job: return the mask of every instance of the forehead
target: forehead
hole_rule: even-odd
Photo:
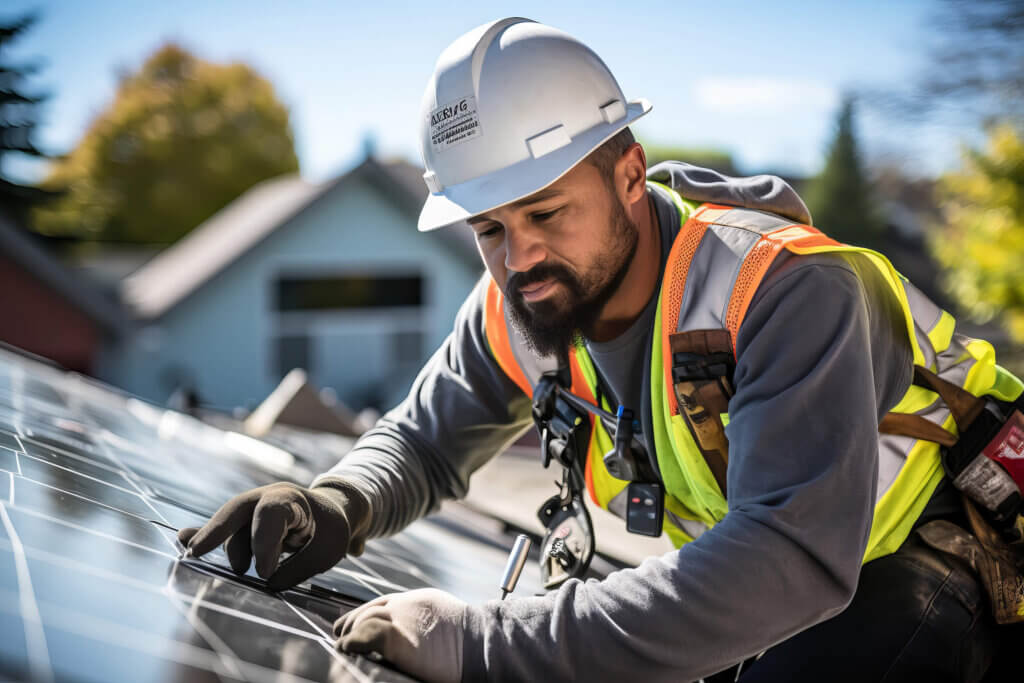
[[[542,189],[528,196],[466,220],[470,224],[492,220],[497,220],[497,216],[504,213],[528,210],[534,205],[550,200],[561,199],[566,199],[604,188],[604,183],[597,168],[588,162],[581,162],[556,181]]]

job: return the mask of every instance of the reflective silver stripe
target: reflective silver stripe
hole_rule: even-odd
[[[915,334],[926,363],[931,368],[942,378],[960,387],[964,387],[969,371],[978,361],[967,353],[966,344],[969,338],[954,332],[949,346],[941,353],[936,352],[927,333],[933,329],[941,319],[943,311],[909,282],[903,282],[904,288],[915,324]],[[879,435],[879,467],[876,503],[894,482],[910,451],[918,441],[914,438],[894,435]],[[950,415],[950,410],[942,400],[937,397],[932,403],[914,413],[942,427]]]
[[[702,522],[682,518],[666,509],[665,513],[667,520],[692,538],[695,539],[708,530],[708,527]]]
[[[743,260],[760,238],[760,233],[715,224],[709,227],[696,250],[688,273],[678,320],[677,331],[723,328],[726,308]],[[727,215],[736,214],[735,209]]]
[[[927,333],[932,330],[941,318],[942,310],[921,293],[917,288],[907,281],[902,282],[915,324],[915,336],[919,347],[924,357],[925,365],[931,369],[937,369],[935,352]]]
[[[724,328],[725,312],[742,263],[762,234],[793,223],[782,218],[747,209],[733,209],[715,219],[695,252],[688,274],[677,326],[678,331]],[[959,386],[964,386],[969,371],[976,361],[966,353],[966,338],[955,333],[949,348],[937,354],[927,334],[941,321],[943,311],[909,282],[902,282],[915,324],[915,336],[927,363],[943,378]],[[876,494],[876,503],[896,480],[916,439],[892,435],[879,435],[879,464]],[[941,426],[951,413],[942,400],[937,400],[917,412],[923,417]],[[700,523],[675,518],[674,523],[693,537],[688,528]]]

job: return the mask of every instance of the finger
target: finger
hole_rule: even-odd
[[[225,550],[232,568],[237,574],[244,574],[248,571],[253,555],[251,547],[251,524],[246,524],[229,538],[225,545]]]
[[[351,654],[367,654],[371,652],[377,652],[387,658],[390,650],[389,646],[396,633],[394,626],[390,620],[374,616],[370,616],[360,620],[356,626],[347,634],[341,637],[336,644],[339,650]]]
[[[186,527],[188,528],[183,528],[178,531],[177,538],[179,542],[182,546],[187,548],[190,540],[192,539],[199,530],[199,528],[193,527]]]
[[[353,622],[358,619],[369,610],[375,607],[386,607],[389,596],[382,596],[353,609],[348,612],[335,621],[333,628],[333,634],[336,639],[345,634]]]
[[[267,580],[268,586],[273,590],[284,590],[300,583],[319,573],[323,572],[337,564],[345,555],[341,546],[336,546],[319,539],[314,535],[305,546],[286,559]]]
[[[260,577],[265,579],[271,576],[277,569],[285,538],[291,530],[294,515],[291,504],[268,503],[262,502],[255,507],[252,519],[251,546],[257,573]]]
[[[194,556],[200,556],[212,550],[224,542],[234,533],[250,522],[253,512],[261,494],[261,489],[256,489],[237,495],[222,506],[211,518],[191,539],[187,547]]]

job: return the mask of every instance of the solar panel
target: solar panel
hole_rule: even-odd
[[[315,439],[308,436],[308,453],[292,452],[145,403],[88,379],[0,350],[0,677],[44,681],[408,681],[407,677],[371,660],[335,653],[330,631],[333,620],[354,606],[388,592],[433,585],[475,602],[494,598],[512,536],[485,520],[447,512],[416,523],[397,536],[371,541],[363,557],[351,558],[294,590],[272,593],[252,570],[244,577],[233,574],[221,549],[199,559],[184,559],[173,530],[201,524],[231,495],[280,479],[305,483],[318,468]],[[536,565],[529,563],[516,593],[530,594],[542,592]],[[304,442],[293,433],[287,440],[291,446]]]

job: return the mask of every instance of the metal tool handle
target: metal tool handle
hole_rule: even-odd
[[[509,593],[513,591],[524,567],[531,545],[531,540],[526,534],[519,534],[510,553],[502,578],[501,587],[502,594],[501,599],[504,599]]]

